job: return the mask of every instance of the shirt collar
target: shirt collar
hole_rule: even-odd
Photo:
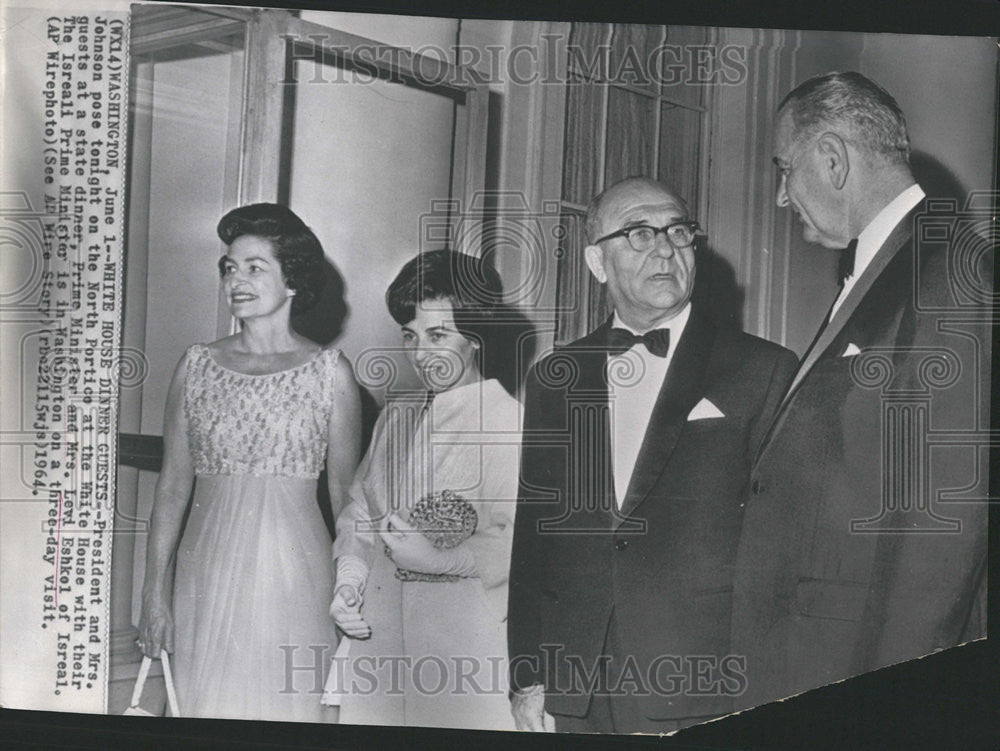
[[[862,274],[893,230],[911,209],[925,197],[924,191],[915,183],[903,191],[880,211],[858,236],[853,277],[856,278]]]
[[[677,342],[686,325],[690,315],[691,305],[690,300],[677,315],[667,320],[660,323],[652,329],[669,329],[671,333],[671,342]],[[611,324],[612,328],[621,328],[640,336],[647,332],[637,330],[623,322],[616,310],[613,316]]]

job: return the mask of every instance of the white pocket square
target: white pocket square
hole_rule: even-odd
[[[858,346],[852,343],[848,343],[846,348],[841,357],[848,357],[858,355],[862,352],[858,347]]]
[[[712,402],[704,397],[691,411],[687,418],[688,421],[701,420],[703,419],[724,417],[724,415]]]

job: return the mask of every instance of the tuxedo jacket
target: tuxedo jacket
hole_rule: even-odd
[[[610,321],[575,343],[549,354],[531,370],[527,381],[519,495],[512,555],[508,618],[508,639],[513,689],[544,683],[548,712],[576,716],[587,714],[591,693],[584,678],[598,666],[612,607],[617,617],[620,657],[629,657],[637,671],[642,711],[653,720],[725,713],[740,680],[737,667],[719,663],[728,652],[732,565],[741,521],[740,499],[748,480],[751,458],[794,372],[797,358],[782,347],[743,333],[720,329],[697,306],[691,313],[659,392],[621,510],[616,507],[610,431],[606,337]],[[705,398],[724,415],[689,421],[688,415]],[[611,377],[630,378],[612,367]]]
[[[747,691],[737,700],[737,708],[754,706],[985,635],[987,454],[981,439],[989,424],[990,341],[988,296],[992,282],[992,251],[963,231],[953,212],[937,221],[924,201],[899,223],[805,358],[755,461],[738,555],[734,594],[733,651],[747,656]]]

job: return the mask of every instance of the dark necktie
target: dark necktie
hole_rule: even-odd
[[[655,329],[640,336],[622,328],[611,328],[608,333],[607,346],[609,353],[613,356],[621,355],[635,345],[639,343],[643,344],[652,355],[659,357],[666,357],[669,349],[669,329]]]
[[[838,283],[842,288],[847,279],[854,275],[854,269],[857,243],[858,239],[852,239],[846,248],[841,251],[841,255],[838,264]]]

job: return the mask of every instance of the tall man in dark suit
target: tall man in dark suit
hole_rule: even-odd
[[[734,595],[733,652],[747,656],[748,685],[736,708],[760,704],[985,635],[986,537],[986,452],[976,445],[989,421],[989,306],[993,254],[954,207],[928,202],[909,169],[909,144],[904,118],[893,97],[858,73],[834,73],[807,80],[787,96],[778,110],[774,160],[779,170],[778,206],[791,207],[803,224],[805,239],[828,248],[842,248],[842,286],[824,326],[807,353],[755,461],[738,556]]]
[[[727,712],[743,683],[741,664],[728,658],[731,572],[750,460],[795,369],[795,356],[783,348],[740,332],[717,328],[708,312],[690,304],[695,275],[695,230],[684,201],[660,182],[633,177],[612,186],[592,201],[587,218],[586,262],[598,281],[605,284],[615,315],[590,335],[547,356],[533,368],[526,387],[521,476],[511,567],[508,624],[513,713],[520,729],[586,732],[667,731]]]

